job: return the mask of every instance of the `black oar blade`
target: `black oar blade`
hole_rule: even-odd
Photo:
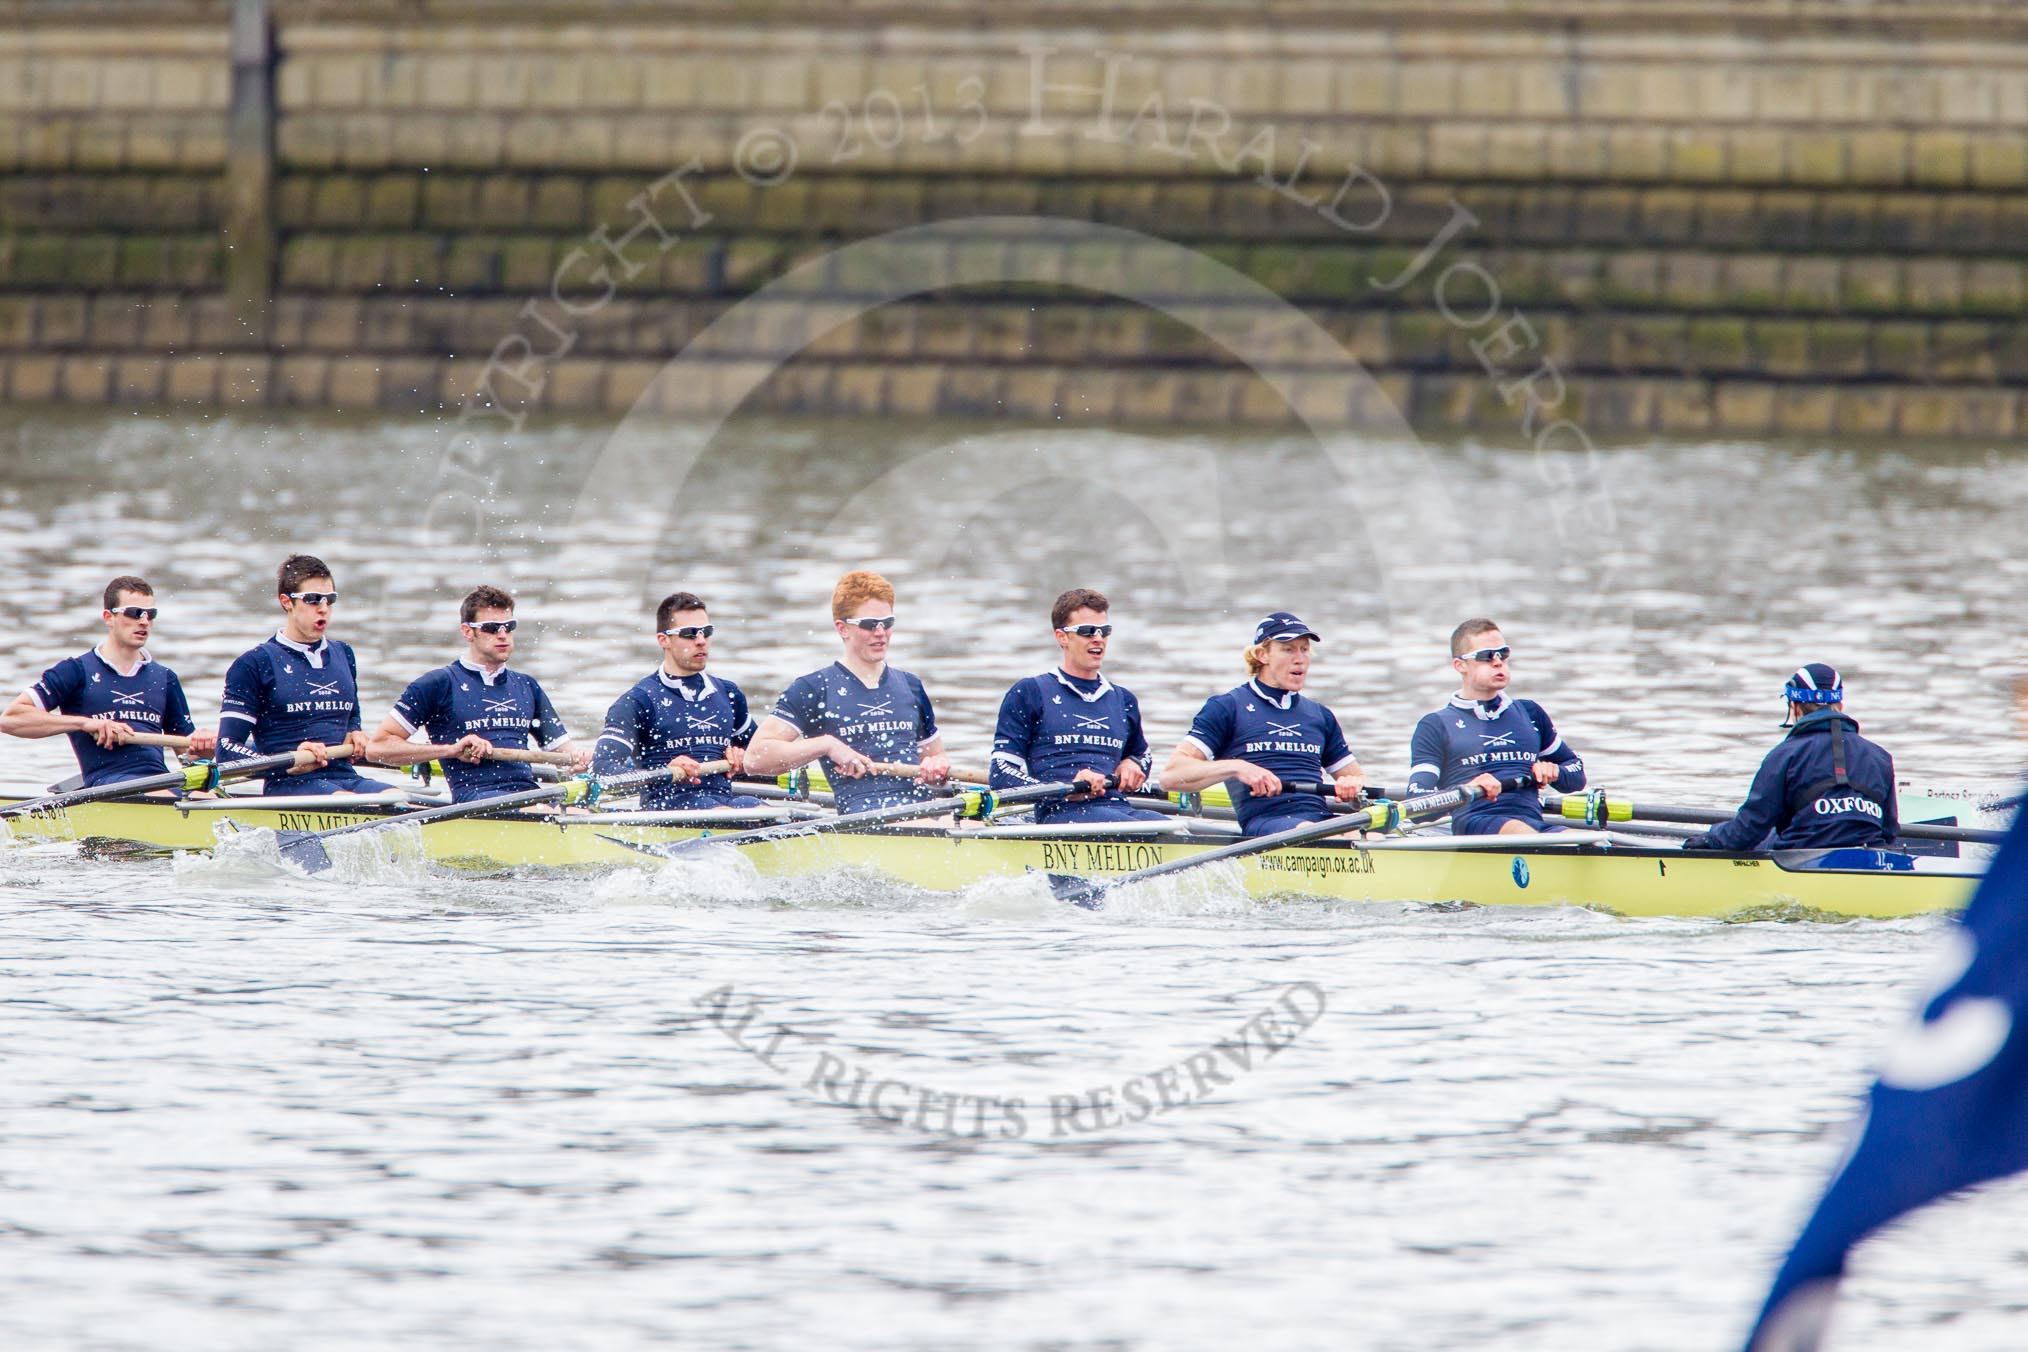
[[[281,859],[313,875],[329,870],[332,866],[331,857],[317,833],[285,831],[277,833],[277,844]]]
[[[1111,884],[1102,881],[1075,875],[1048,873],[1044,875],[1052,892],[1057,900],[1089,910],[1097,910],[1103,907],[1106,895],[1111,889]]]

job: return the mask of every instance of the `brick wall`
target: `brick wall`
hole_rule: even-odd
[[[1935,3],[1439,5],[1005,5],[990,24],[954,5],[721,5],[277,3],[258,201],[238,189],[228,5],[170,0],[63,7],[15,2],[0,25],[0,391],[24,400],[429,408],[481,399],[533,409],[695,408],[799,352],[746,398],[765,408],[1194,422],[1360,421],[1379,399],[1422,423],[1533,433],[1553,414],[1599,434],[1705,430],[2000,437],[2016,432],[2028,359],[2028,21],[2003,6]],[[858,314],[892,286],[842,246],[895,230],[942,224],[936,243],[910,256],[917,295]],[[1099,223],[1183,247],[1239,280],[1212,293],[1170,248],[1023,228],[1033,218]],[[655,372],[715,322],[719,338],[696,364],[727,378],[656,383]],[[1338,352],[1281,340],[1293,314],[1334,338]],[[1214,304],[1222,325],[1193,324],[1190,307]],[[1348,382],[1344,352],[1374,376]]]

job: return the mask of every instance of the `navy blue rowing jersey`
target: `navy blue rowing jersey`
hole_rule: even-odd
[[[305,740],[337,745],[362,726],[357,696],[357,661],[351,647],[328,637],[308,648],[278,633],[236,659],[228,670],[221,702],[219,757],[220,762],[289,753]],[[280,769],[264,777],[264,793],[296,796],[341,791],[377,792],[389,786],[362,776],[341,761],[323,770],[297,776]]]
[[[1333,711],[1298,692],[1283,691],[1254,680],[1205,701],[1183,740],[1211,760],[1240,759],[1267,769],[1286,783],[1321,781],[1357,764]],[[1240,825],[1246,835],[1260,835],[1329,816],[1329,805],[1320,795],[1288,793],[1263,798],[1249,794],[1235,781],[1227,781]]]
[[[29,692],[44,712],[115,719],[144,732],[186,736],[195,730],[184,692],[175,673],[143,652],[133,673],[123,674],[93,649],[47,668]],[[87,732],[66,733],[78,761],[85,787],[94,787],[167,772],[162,748],[132,745],[103,749]]]
[[[1480,702],[1454,694],[1445,708],[1423,716],[1413,733],[1408,788],[1411,795],[1458,787],[1486,772],[1503,779],[1529,774],[1536,760],[1549,761],[1560,766],[1554,785],[1561,794],[1583,789],[1587,779],[1581,759],[1560,737],[1546,712],[1534,701],[1514,699],[1502,691],[1493,701]],[[1497,799],[1472,801],[1452,813],[1452,831],[1459,835],[1497,834],[1506,821],[1521,821],[1536,831],[1546,829],[1537,786],[1504,790]]]
[[[689,756],[701,764],[722,758],[727,746],[746,747],[758,726],[738,685],[702,673],[673,679],[660,666],[613,702],[595,750],[593,771],[601,776],[664,766],[678,756]],[[664,782],[644,788],[639,796],[643,809],[659,811],[758,805],[759,799],[735,793],[729,775],[720,774],[681,784]]]
[[[1083,769],[1110,777],[1124,759],[1138,761],[1146,770],[1150,757],[1136,696],[1102,676],[1085,681],[1059,669],[1017,682],[1002,699],[989,766],[990,786],[999,789],[1070,780]],[[1117,820],[1160,819],[1161,814],[1134,808],[1115,790],[1099,798],[1077,802],[1047,801],[1035,805],[1035,820]]]
[[[1704,837],[1685,842],[1685,847],[1736,850],[1892,845],[1899,833],[1897,792],[1893,759],[1882,747],[1859,735],[1857,722],[1841,711],[1826,710],[1805,716],[1766,756],[1753,781],[1749,796],[1733,820],[1712,828]]]
[[[545,693],[531,676],[504,667],[490,675],[464,657],[413,680],[393,707],[392,717],[409,735],[423,729],[432,743],[448,746],[473,733],[500,748],[528,749],[532,733],[544,747],[566,739],[569,734]],[[452,758],[441,763],[455,803],[538,788],[532,768],[527,764],[487,760],[475,764]]]
[[[839,661],[798,678],[780,695],[771,715],[790,725],[803,737],[831,735],[876,762],[919,764],[922,746],[939,736],[932,708],[921,681],[910,673],[886,666],[878,683],[870,687]],[[829,757],[822,758],[840,813],[873,809],[936,796],[914,779],[873,776],[851,779],[835,775]]]

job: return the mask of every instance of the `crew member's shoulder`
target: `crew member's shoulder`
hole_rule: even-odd
[[[1054,679],[1052,673],[1039,673],[1020,678],[1011,684],[1003,700],[1017,700],[1028,703],[1039,702],[1047,691],[1047,686]]]
[[[457,671],[454,664],[430,669],[413,678],[404,689],[403,700],[432,698],[448,694],[457,682]]]
[[[230,664],[229,673],[245,673],[269,671],[273,666],[280,646],[275,637],[271,635],[244,651]]]
[[[778,704],[811,700],[823,702],[839,676],[846,674],[840,664],[835,664],[804,673],[791,680],[781,691],[778,697]]]
[[[1296,709],[1308,711],[1314,715],[1335,720],[1336,716],[1334,711],[1322,701],[1297,691]]]
[[[1127,700],[1132,701],[1135,697],[1131,689],[1109,675],[1105,675],[1101,678],[1111,690]]]
[[[95,655],[88,649],[84,654],[59,659],[44,670],[34,684],[40,688],[45,699],[54,698],[59,700],[82,689],[89,681],[90,668],[87,661]]]
[[[1200,707],[1200,712],[1223,711],[1229,713],[1238,711],[1247,704],[1254,702],[1253,693],[1247,685],[1243,684],[1208,696]]]

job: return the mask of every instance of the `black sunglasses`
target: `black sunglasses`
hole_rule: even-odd
[[[1458,655],[1460,660],[1487,663],[1497,660],[1504,661],[1510,659],[1512,652],[1511,646],[1503,646],[1495,648],[1483,648]]]
[[[715,625],[708,623],[701,625],[684,626],[669,630],[658,631],[660,635],[686,640],[694,640],[698,638],[709,638],[715,633]]]
[[[895,623],[895,617],[890,615],[883,617],[871,617],[852,619],[848,619],[843,622],[869,632],[892,629]]]
[[[475,621],[465,622],[470,627],[486,634],[514,633],[518,626],[518,619],[501,620],[479,622]]]
[[[1114,627],[1111,623],[1092,624],[1088,623],[1061,628],[1060,632],[1087,639],[1096,636],[1110,636]]]
[[[147,620],[151,621],[156,618],[159,612],[159,607],[144,607],[131,605],[112,609],[109,613],[127,618],[131,620]]]
[[[314,607],[319,605],[336,602],[338,595],[337,591],[323,592],[312,592],[306,591],[285,593],[289,598]]]

